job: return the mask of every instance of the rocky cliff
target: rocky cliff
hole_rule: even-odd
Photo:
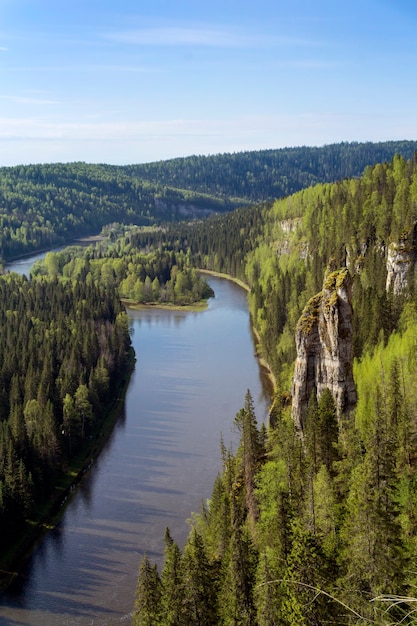
[[[417,262],[417,226],[416,224],[410,233],[403,233],[398,242],[391,243],[388,247],[386,267],[387,267],[387,276],[386,287],[387,291],[392,290],[395,295],[406,293],[410,274],[415,267]]]
[[[323,290],[309,301],[297,325],[296,338],[297,355],[292,386],[292,414],[296,427],[303,429],[308,401],[313,391],[317,394],[318,400],[326,387],[330,390],[335,400],[339,417],[352,409],[357,401],[352,369],[353,358],[352,339],[353,334],[352,321],[352,280],[348,270],[344,268],[328,275],[324,282]]]

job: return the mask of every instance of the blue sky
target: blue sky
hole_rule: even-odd
[[[413,0],[255,0],[70,0],[0,0],[0,165],[80,160],[89,162],[121,164],[146,162],[181,156],[306,145],[317,146],[340,141],[376,141],[417,138],[417,2]]]

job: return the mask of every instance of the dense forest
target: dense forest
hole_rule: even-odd
[[[220,447],[223,470],[214,483],[211,497],[193,516],[188,540],[182,551],[166,529],[165,558],[161,572],[144,556],[140,565],[134,623],[171,625],[210,624],[265,626],[414,623],[417,544],[417,376],[416,228],[417,218],[417,163],[397,156],[391,162],[367,168],[361,178],[317,185],[271,204],[239,211],[195,225],[176,225],[153,234],[155,245],[186,253],[202,267],[237,275],[251,287],[249,299],[253,322],[261,337],[259,348],[271,367],[278,385],[268,427],[258,427],[249,390],[234,421],[241,443],[235,452]],[[353,411],[340,415],[330,389],[311,393],[302,430],[296,428],[291,415],[291,381],[294,370],[296,329],[325,282],[333,281],[341,268],[353,281],[353,334],[354,376],[358,400]],[[397,250],[401,272],[407,267],[405,288],[396,291],[388,278],[389,258]],[[136,233],[138,246],[142,237],[151,246],[150,233]]]
[[[163,220],[177,219],[182,215],[205,214],[215,211],[230,210],[234,205],[229,202],[193,192],[174,189],[135,178],[125,173],[122,168],[105,165],[90,165],[82,163],[19,166],[0,169],[0,258],[6,261],[19,255],[65,243],[74,238],[98,233],[102,227],[114,221],[125,223],[150,224]]]
[[[42,508],[56,491],[58,483],[65,485],[65,477],[77,455],[98,436],[109,406],[114,401],[113,392],[128,375],[132,362],[127,316],[115,290],[95,282],[87,275],[77,280],[64,282],[56,277],[39,277],[30,281],[23,276],[12,273],[0,277],[0,316],[2,332],[0,338],[0,528],[0,549],[3,557],[17,538],[21,539],[40,517]]]
[[[37,262],[31,270],[31,276],[61,276],[65,280],[94,281],[102,286],[116,291],[123,302],[131,306],[145,304],[174,305],[182,307],[204,302],[215,294],[203,277],[191,266],[189,257],[182,252],[156,250],[148,252],[142,252],[132,245],[131,241],[126,237],[116,239],[116,243],[108,242],[84,249],[71,246],[60,252],[48,252],[43,260]]]
[[[355,356],[360,357],[366,347],[372,348],[383,332],[387,338],[398,321],[403,303],[401,294],[395,300],[386,288],[387,273],[386,262],[387,251],[393,242],[406,241],[408,248],[413,249],[416,243],[414,229],[417,218],[417,183],[416,162],[397,156],[391,162],[367,168],[361,178],[345,180],[332,184],[320,184],[273,203],[244,208],[194,224],[174,223],[161,230],[133,230],[127,236],[130,242],[137,247],[163,246],[168,250],[185,253],[197,267],[229,274],[243,280],[250,288],[249,302],[254,325],[261,336],[260,349],[278,379],[288,384],[295,356],[295,332],[297,323],[308,300],[320,291],[326,271],[348,265],[355,278]],[[411,270],[408,297],[414,296],[415,287]]]
[[[93,165],[82,163],[32,165],[0,168],[0,261],[6,261],[23,254],[65,243],[74,238],[98,233],[102,227],[112,222],[150,225],[181,219],[206,216],[211,213],[223,212],[255,202],[280,198],[318,182],[330,182],[343,178],[360,176],[367,165],[390,160],[396,152],[409,159],[417,148],[417,142],[404,141],[379,143],[345,143],[316,148],[306,147],[177,159],[150,164],[129,166]]]
[[[417,146],[417,142],[407,141],[393,142],[370,143],[347,142],[319,147],[300,147],[231,153],[207,156],[195,156],[139,165],[126,166],[123,171],[150,182],[203,193],[218,197],[239,198],[242,204],[248,202],[252,203],[280,198],[320,182],[333,182],[338,180],[360,176],[366,166],[391,160],[393,154],[399,154],[408,159],[412,157]]]
[[[38,507],[46,501],[82,449],[97,437],[115,387],[128,374],[131,358],[127,318],[122,302],[191,304],[211,295],[197,268],[225,273],[246,283],[251,317],[260,342],[257,348],[275,379],[275,395],[268,425],[258,426],[249,389],[238,414],[230,417],[241,439],[236,452],[219,444],[223,467],[213,486],[211,498],[192,517],[190,536],[181,550],[167,528],[165,536],[165,560],[160,572],[145,555],[140,565],[134,624],[189,626],[193,624],[267,626],[412,623],[417,551],[417,300],[417,162],[414,142],[379,144],[341,144],[320,149],[300,149],[202,157],[124,168],[80,164],[3,168],[0,172],[3,259],[106,228],[107,238],[93,246],[50,253],[34,269],[30,280],[10,273],[0,277],[1,355],[0,507],[2,551],[38,518]],[[300,429],[292,418],[292,384],[296,355],[295,335],[310,323],[320,294],[344,276],[352,282],[352,363],[357,399],[354,410],[342,413],[330,389],[313,388]],[[197,206],[215,214],[206,219],[192,220]],[[257,204],[229,211],[256,198]]]
[[[8,549],[22,538],[32,537],[31,529],[51,511],[48,502],[59,505],[84,458],[100,447],[103,423],[118,395],[116,391],[127,379],[133,364],[127,315],[121,302],[171,304],[181,306],[199,303],[214,295],[207,283],[190,265],[188,257],[181,252],[141,251],[123,243],[122,238],[109,237],[90,247],[73,246],[56,253],[50,252],[33,267],[30,280],[13,272],[0,276],[0,318],[3,331],[0,343],[0,516],[0,562],[3,568],[9,561]]]

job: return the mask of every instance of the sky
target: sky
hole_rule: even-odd
[[[202,155],[299,146],[319,146],[342,141],[417,140],[417,0],[231,0],[4,0],[0,0],[0,166],[34,163],[83,161],[91,163],[127,164],[149,162],[196,154]]]

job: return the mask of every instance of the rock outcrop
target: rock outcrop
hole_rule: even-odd
[[[356,404],[356,394],[352,372],[353,358],[352,339],[353,335],[352,318],[352,280],[348,270],[344,268],[328,275],[324,283],[323,290],[309,301],[297,325],[296,338],[297,355],[292,388],[292,413],[295,424],[300,429],[304,427],[307,405],[313,390],[319,399],[325,388],[329,389],[334,397],[339,417],[348,413]]]
[[[386,288],[388,292],[392,289],[395,296],[406,293],[408,287],[408,283],[410,272],[415,268],[417,260],[417,224],[410,233],[403,233],[398,242],[399,243],[391,243],[388,248],[387,259],[387,273]]]

